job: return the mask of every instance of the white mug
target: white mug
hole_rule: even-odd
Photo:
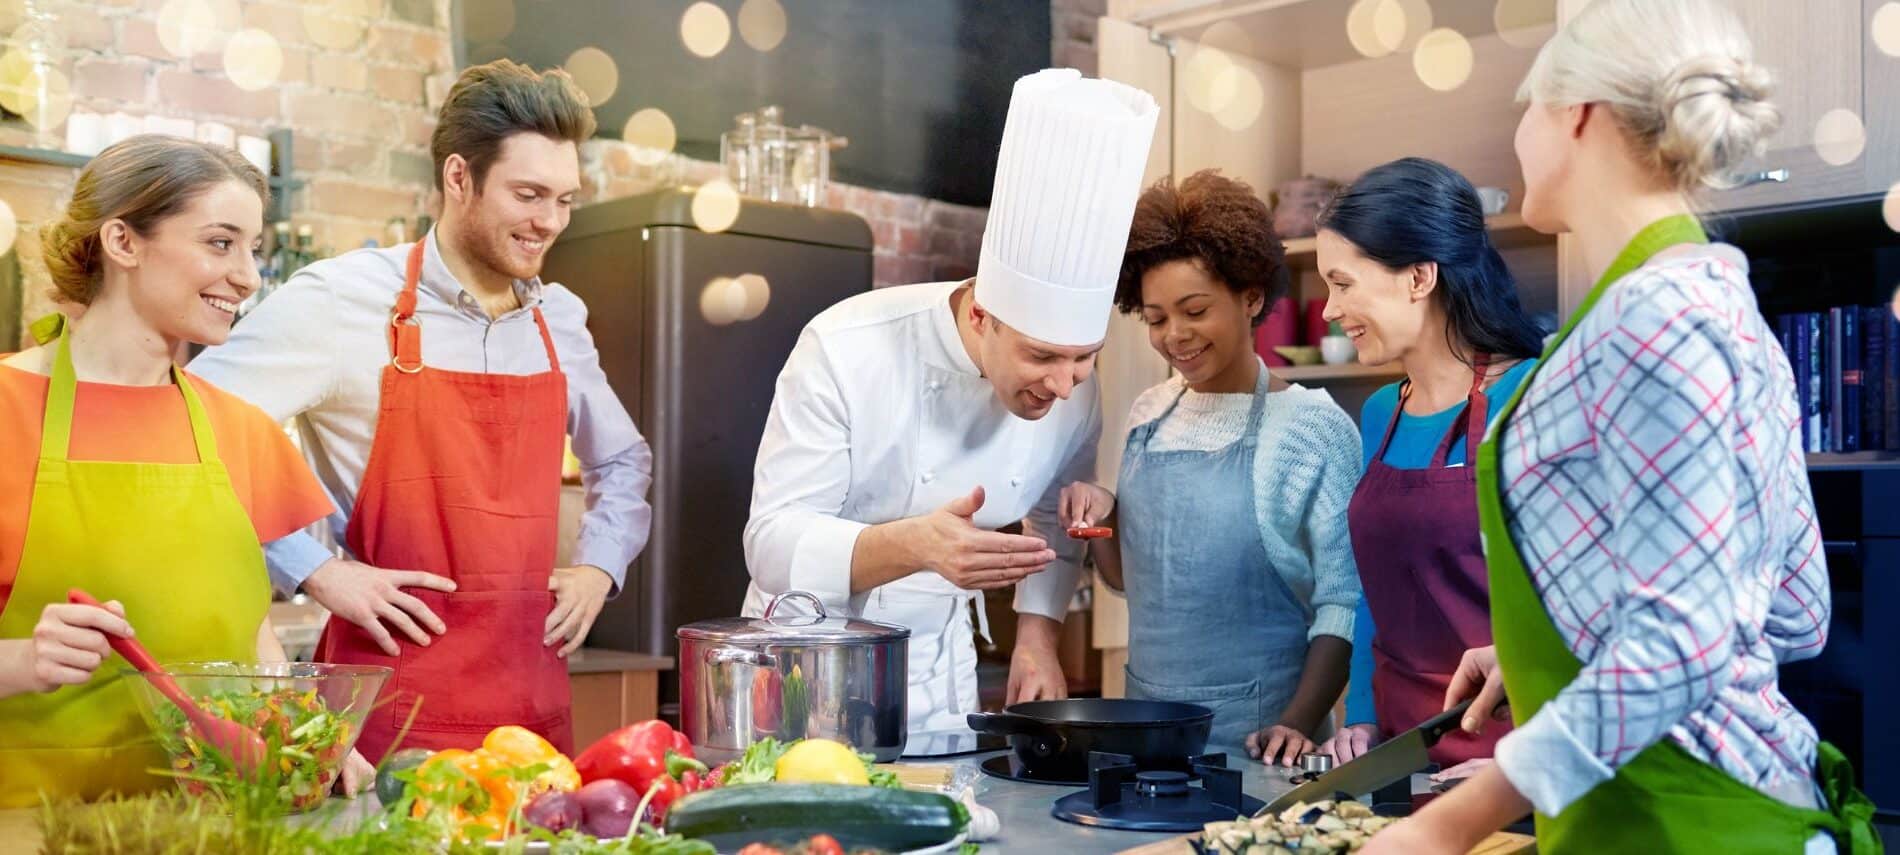
[[[1503,213],[1508,206],[1510,195],[1507,189],[1487,186],[1475,188],[1481,203],[1481,209],[1486,216],[1493,216]]]
[[[1344,335],[1328,335],[1321,338],[1320,345],[1323,363],[1330,365],[1342,365],[1354,361],[1356,354],[1356,349],[1353,345],[1350,338]]]

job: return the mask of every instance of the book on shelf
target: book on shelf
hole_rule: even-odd
[[[1801,438],[1807,453],[1852,453],[1860,451],[1900,450],[1900,324],[1890,307],[1841,306],[1824,311],[1782,315],[1772,319],[1772,327],[1793,370],[1797,408],[1802,420]]]

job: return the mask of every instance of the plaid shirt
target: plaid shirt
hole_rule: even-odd
[[[1677,247],[1617,281],[1548,360],[1502,433],[1500,472],[1509,529],[1552,621],[1583,668],[1575,680],[1498,746],[1497,759],[1509,779],[1545,815],[1555,815],[1657,741],[1666,738],[1740,781],[1789,801],[1810,793],[1817,733],[1777,688],[1777,665],[1820,653],[1831,604],[1824,555],[1806,470],[1791,365],[1758,311],[1741,252],[1725,246]]]

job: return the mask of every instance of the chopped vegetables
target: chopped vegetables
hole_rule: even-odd
[[[341,714],[330,710],[316,690],[278,689],[217,690],[194,699],[209,714],[251,727],[265,739],[269,761],[260,769],[260,781],[275,786],[279,795],[291,811],[307,810],[327,797],[355,735],[349,721]],[[163,724],[156,737],[171,759],[172,768],[188,793],[228,795],[244,778],[226,755],[201,740],[181,709],[166,704],[155,713]]]
[[[1203,830],[1202,851],[1219,855],[1308,855],[1312,853],[1348,853],[1362,848],[1372,835],[1397,820],[1374,815],[1370,807],[1355,801],[1322,801],[1314,804],[1299,803],[1275,815],[1269,814],[1251,819],[1241,818],[1234,821],[1208,823]]]

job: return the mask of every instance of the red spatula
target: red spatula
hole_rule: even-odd
[[[261,736],[254,730],[239,723],[217,717],[205,712],[186,694],[136,639],[106,634],[111,647],[139,670],[147,673],[154,686],[184,712],[205,743],[228,757],[237,771],[246,778],[252,776],[265,759],[267,747]],[[69,602],[104,609],[98,600],[82,590],[76,588],[69,591]]]

